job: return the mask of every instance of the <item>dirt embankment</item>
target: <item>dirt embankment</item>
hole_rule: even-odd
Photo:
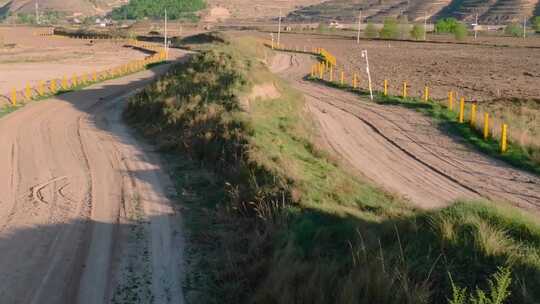
[[[540,207],[540,178],[531,174],[519,171],[499,161],[490,158],[474,150],[460,139],[449,135],[438,127],[431,119],[411,110],[397,106],[378,105],[361,100],[355,95],[302,80],[313,61],[308,55],[293,55],[280,53],[274,59],[272,69],[289,81],[306,96],[309,108],[320,126],[322,140],[328,149],[339,156],[357,172],[362,174],[388,189],[401,194],[420,207],[428,208],[444,206],[458,199],[478,199],[485,198],[497,201],[508,201],[517,206],[538,211]]]

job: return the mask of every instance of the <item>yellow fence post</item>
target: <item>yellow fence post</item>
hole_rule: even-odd
[[[97,80],[97,74],[95,70],[92,74],[92,78],[93,82],[97,82],[98,78]]]
[[[340,82],[343,87],[344,83],[344,72],[342,69],[341,74]]]
[[[54,80],[51,80],[50,87],[50,89],[53,94],[56,93],[57,88],[56,84],[56,80],[52,79]]]
[[[464,121],[464,114],[465,104],[465,100],[463,96],[460,100],[460,106],[459,119],[459,123],[463,123]]]
[[[41,96],[45,95],[44,94],[44,83],[43,81],[39,81],[38,86],[38,94]]]
[[[330,82],[333,82],[334,78],[334,73],[333,66],[330,66],[329,72],[330,76],[329,78]]]
[[[404,81],[403,83],[402,96],[403,98],[407,98],[407,82]]]
[[[448,96],[448,109],[451,111],[453,111],[453,105],[454,95],[453,91],[449,91]]]
[[[483,136],[485,140],[487,140],[489,136],[489,115],[488,113],[484,113],[484,121]]]
[[[68,81],[66,76],[65,75],[62,79],[61,85],[63,90],[67,90],[68,88]]]
[[[29,83],[27,83],[25,89],[25,96],[26,100],[31,100],[32,96],[31,88]]]
[[[12,106],[16,106],[17,104],[17,93],[16,89],[12,89],[11,96],[11,102]]]
[[[74,87],[77,87],[78,85],[77,75],[74,74],[72,77],[72,82],[71,80],[72,85],[70,86]]]
[[[384,81],[384,96],[388,96],[388,81],[386,78]]]
[[[429,88],[426,86],[425,85],[424,92],[424,101],[427,102],[429,101]]]
[[[470,119],[471,119],[470,123],[473,128],[476,126],[476,115],[477,107],[476,103],[473,103],[471,106],[471,114]]]
[[[501,153],[505,153],[507,150],[507,125],[505,124],[502,125],[501,136],[501,145],[500,150],[501,148]]]
[[[357,73],[354,73],[353,82],[353,88],[356,89],[357,87]]]
[[[322,80],[324,77],[324,65],[325,64],[321,63],[319,65],[319,78]]]

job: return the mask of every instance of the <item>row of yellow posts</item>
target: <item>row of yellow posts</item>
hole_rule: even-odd
[[[54,79],[47,81],[40,81],[33,88],[28,82],[23,90],[12,89],[10,93],[10,103],[14,108],[23,101],[27,102],[48,96],[57,94],[61,91],[65,91],[79,87],[84,86],[133,73],[146,69],[147,65],[159,62],[166,60],[166,52],[163,50],[159,50],[152,55],[142,60],[135,60],[123,65],[118,66],[104,71],[87,73],[80,75],[75,74],[70,78],[66,75],[59,79]]]
[[[316,78],[334,83],[335,83],[334,73],[337,69],[336,62],[333,64],[329,62],[326,58],[335,58],[331,54],[324,56],[319,50],[316,55],[322,55],[323,59],[322,61],[312,66],[310,74],[312,78]],[[507,134],[508,136],[508,125],[503,123],[501,126],[500,151],[501,153],[505,153],[508,149]],[[484,113],[483,118],[483,127],[479,130],[482,134],[485,141],[490,138],[490,118],[489,113]],[[472,129],[477,129],[477,105],[474,101],[470,107],[470,115],[469,122]],[[465,98],[461,97],[459,105],[458,118],[458,122],[461,124],[465,123],[465,109],[466,105]],[[448,101],[447,110],[454,111],[455,94],[452,91],[448,93]],[[355,90],[359,88],[359,77],[357,72],[353,72],[351,79],[351,87]],[[408,84],[405,80],[402,84],[401,93],[401,97],[405,99],[410,97]],[[424,102],[428,102],[432,101],[430,94],[430,88],[425,85],[421,98]],[[343,67],[340,72],[339,83],[341,86],[345,86],[345,81],[346,77]],[[383,83],[383,96],[387,97],[388,95],[389,82],[386,78]]]

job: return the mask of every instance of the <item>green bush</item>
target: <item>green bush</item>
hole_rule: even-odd
[[[380,32],[380,37],[386,39],[397,39],[399,35],[398,23],[396,19],[394,18],[386,18],[384,21],[383,27]]]
[[[453,32],[456,40],[462,41],[463,40],[467,37],[468,33],[466,26],[462,23],[458,23],[455,27]]]
[[[435,27],[435,31],[438,33],[454,33],[456,28],[457,27],[459,23],[457,19],[453,18],[444,18],[437,21]]]
[[[127,5],[117,8],[112,11],[112,17],[117,20],[126,18],[130,19],[157,18],[163,18],[164,16],[165,9],[167,9],[167,14],[170,19],[192,18],[193,13],[204,8],[205,4],[204,0],[185,0],[181,1],[171,0],[131,0]]]
[[[410,34],[408,18],[404,15],[400,17],[398,21],[399,37],[401,39],[407,39],[409,34]]]
[[[424,38],[424,34],[425,30],[424,26],[425,25],[415,24],[412,29],[410,33],[411,37],[416,40],[420,40]]]
[[[537,16],[533,18],[532,21],[533,28],[536,32],[540,32],[540,16]]]
[[[378,36],[378,32],[375,26],[372,22],[368,22],[368,23],[365,29],[364,34],[366,38],[371,38],[369,39],[377,38]]]
[[[521,37],[523,33],[523,27],[519,24],[515,23],[511,23],[505,27],[505,34],[514,37]]]

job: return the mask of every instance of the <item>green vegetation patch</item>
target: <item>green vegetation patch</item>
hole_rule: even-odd
[[[128,4],[113,10],[112,15],[113,19],[136,19],[138,20],[146,18],[153,19],[163,19],[165,15],[165,9],[167,10],[168,18],[171,19],[191,19],[195,18],[194,13],[206,7],[204,0],[184,0],[180,1],[174,0],[131,0]]]
[[[216,43],[199,47],[203,53],[194,55],[190,61],[179,65],[132,99],[125,114],[129,121],[167,152],[188,226],[188,269],[184,290],[189,302],[196,303],[442,303],[464,303],[482,292],[489,298],[495,291],[501,302],[534,303],[540,301],[540,227],[514,209],[501,207],[489,202],[458,202],[442,210],[421,211],[410,208],[400,199],[343,170],[334,160],[314,145],[317,132],[306,109],[302,95],[267,70],[265,60],[268,50],[253,38],[226,38],[231,43]],[[272,84],[279,93],[279,97],[248,99],[254,86]]]

